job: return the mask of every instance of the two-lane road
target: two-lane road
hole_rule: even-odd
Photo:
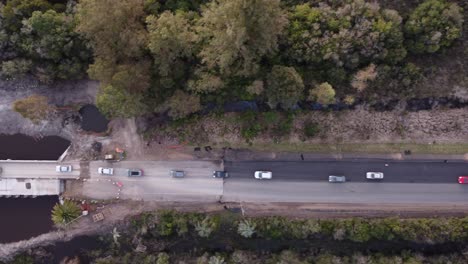
[[[231,162],[225,162],[225,170],[229,171],[230,175],[232,179],[253,179],[253,175],[256,170],[265,170],[273,172],[273,180],[292,181],[305,181],[326,182],[329,175],[345,175],[348,182],[363,182],[367,181],[365,177],[366,172],[384,172],[384,182],[405,183],[456,183],[458,175],[468,175],[468,163],[464,162],[422,161],[394,161],[372,160],[334,161],[328,160],[318,161],[253,161]]]

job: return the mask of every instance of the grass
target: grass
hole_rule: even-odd
[[[254,150],[263,151],[288,152],[304,152],[327,153],[365,153],[374,154],[397,153],[402,153],[406,150],[411,150],[411,154],[464,154],[468,153],[468,144],[424,144],[402,143],[372,144],[345,144],[347,143],[339,144],[293,144],[282,142],[276,144],[272,143],[268,144],[262,144],[254,143],[251,145],[243,144],[232,146],[238,148],[246,148]]]

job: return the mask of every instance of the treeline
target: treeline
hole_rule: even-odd
[[[357,99],[364,99],[372,95],[398,97],[410,95],[412,87],[421,75],[419,67],[407,61],[408,56],[422,56],[439,51],[452,45],[454,41],[462,36],[463,12],[457,4],[441,0],[426,0],[404,17],[394,10],[380,8],[377,3],[360,0],[334,1],[222,0],[213,1],[163,0],[80,0],[78,4],[68,0],[67,5],[51,3],[45,0],[8,0],[1,7],[0,34],[0,48],[3,77],[12,77],[31,72],[44,82],[62,79],[82,78],[87,68],[88,76],[101,82],[101,89],[97,101],[99,108],[110,117],[128,117],[150,112],[167,112],[175,119],[183,118],[202,109],[202,105],[209,102],[222,103],[227,100],[259,100],[267,102],[271,108],[291,109],[301,99],[330,105],[338,100],[351,104]]]

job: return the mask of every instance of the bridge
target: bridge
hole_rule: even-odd
[[[68,162],[64,163],[56,161],[31,161],[9,160],[0,161],[0,197],[34,197],[44,195],[58,195],[63,192],[64,186],[63,180],[78,179],[83,172],[82,167],[89,163],[75,162]],[[56,172],[56,165],[72,165],[72,172]]]

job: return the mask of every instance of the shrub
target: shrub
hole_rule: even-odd
[[[316,101],[317,103],[324,104],[330,104],[334,102],[335,100],[335,91],[331,85],[329,83],[325,82],[317,86],[309,91],[309,98],[307,98],[311,101]]]
[[[244,219],[238,225],[238,234],[239,234],[243,237],[248,238],[252,237],[255,232],[256,227],[255,223],[252,222],[248,220]]]
[[[157,259],[156,264],[168,264],[170,263],[170,259],[168,254],[163,252],[161,253],[159,253]]]
[[[309,138],[312,138],[316,136],[320,133],[320,128],[318,124],[314,122],[306,122],[304,125],[304,135]]]
[[[46,118],[56,109],[48,104],[48,98],[44,96],[37,95],[33,95],[23,99],[16,100],[13,104],[13,109],[24,117],[30,119],[32,122],[37,123],[42,120],[46,119]]]
[[[59,204],[59,203],[54,206],[52,212],[52,220],[56,225],[60,226],[68,223],[75,219],[79,216],[81,215],[81,210],[75,202],[67,200],[66,200],[62,203],[64,204]]]

